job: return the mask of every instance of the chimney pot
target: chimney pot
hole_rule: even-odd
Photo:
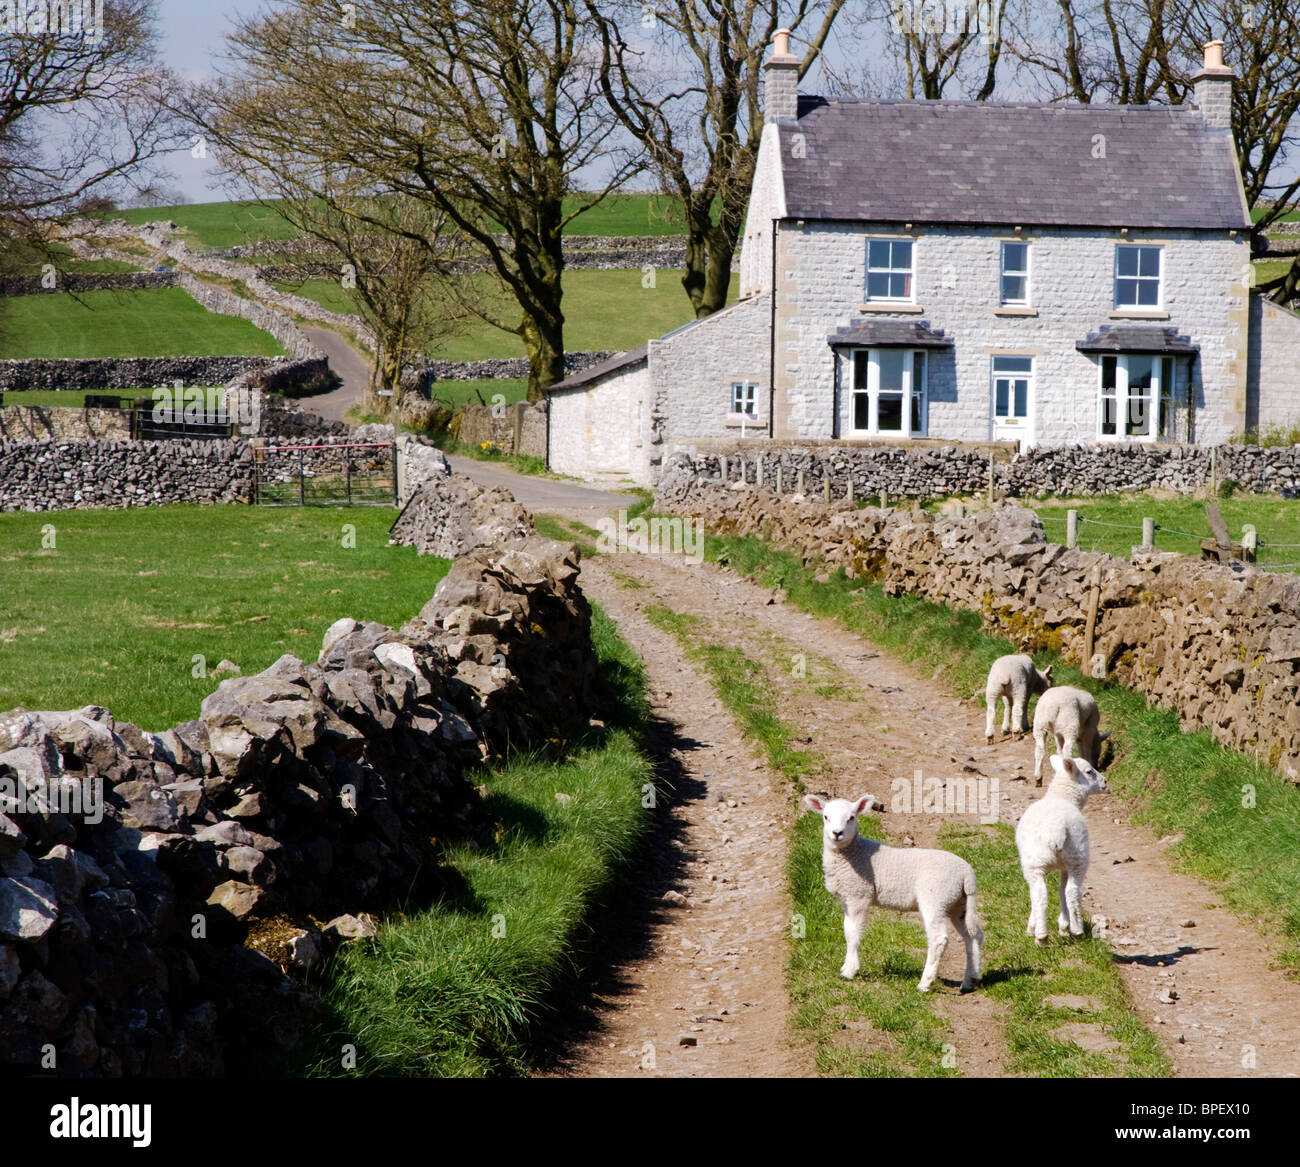
[[[778,29],[774,34],[773,40],[774,58],[787,58],[791,55],[789,48],[791,33],[790,29]]]
[[[1221,69],[1225,68],[1223,53],[1224,42],[1220,40],[1212,40],[1204,45],[1204,69]]]

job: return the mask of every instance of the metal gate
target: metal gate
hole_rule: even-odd
[[[396,443],[309,444],[254,447],[253,503],[264,506],[337,505],[396,505],[398,492]]]

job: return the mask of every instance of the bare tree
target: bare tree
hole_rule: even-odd
[[[40,221],[76,211],[91,200],[147,187],[149,165],[165,150],[177,145],[175,122],[167,108],[176,80],[157,60],[153,0],[110,0],[102,6],[102,27],[92,19],[51,23],[18,16],[25,9],[6,6],[10,16],[0,34],[0,231],[10,238],[40,238]],[[66,7],[79,19],[84,7],[74,3]]]
[[[479,250],[515,299],[522,318],[508,327],[522,338],[530,360],[529,399],[563,376],[562,236],[568,224],[636,171],[636,163],[619,151],[598,94],[592,33],[577,0],[384,0],[342,8],[333,0],[282,0],[273,11],[239,23],[228,44],[233,71],[205,94],[210,114],[201,117],[219,143],[238,156],[291,159],[293,166],[339,175],[350,189],[390,193],[430,206]],[[595,192],[577,194],[578,176],[597,185]]]
[[[678,196],[685,215],[687,248],[683,285],[698,318],[724,307],[731,279],[731,264],[743,226],[762,129],[760,99],[763,58],[778,26],[807,32],[799,74],[802,79],[820,55],[845,0],[796,0],[662,0],[654,5],[626,0],[586,0],[586,8],[601,40],[600,88],[621,126],[644,148],[663,189]]]
[[[1007,53],[1025,66],[1032,83],[1052,99],[1062,98],[1085,104],[1098,100],[1115,104],[1177,103],[1185,86],[1171,62],[1171,32],[1174,0],[1049,0],[1022,0],[1012,17],[1007,37]]]

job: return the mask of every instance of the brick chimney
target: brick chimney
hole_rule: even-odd
[[[791,32],[786,29],[778,29],[773,36],[773,55],[764,66],[764,120],[768,122],[789,121],[797,118],[799,59],[791,54],[789,46]]]
[[[1202,70],[1194,76],[1194,100],[1206,124],[1212,128],[1231,129],[1232,91],[1235,74],[1223,61],[1223,41],[1213,40],[1204,46],[1204,61]]]

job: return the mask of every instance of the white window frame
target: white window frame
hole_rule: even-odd
[[[928,386],[929,356],[925,349],[901,349],[876,347],[851,349],[846,352],[848,374],[847,383],[847,417],[843,432],[852,437],[891,437],[903,439],[925,436],[928,432]],[[901,351],[903,355],[902,429],[881,431],[879,427],[879,353]],[[865,396],[868,404],[868,424],[865,430],[856,426],[858,396]],[[866,364],[865,389],[857,389],[857,369],[859,360]],[[914,412],[919,413],[919,426],[913,426]],[[921,373],[917,384],[918,356]]]
[[[1156,312],[1164,309],[1164,246],[1158,244],[1122,243],[1116,244],[1113,265],[1113,309],[1118,312]],[[1127,249],[1156,251],[1158,256],[1158,271],[1156,276],[1121,276],[1119,272],[1119,260],[1121,251]],[[1157,297],[1155,304],[1129,303],[1122,303],[1120,299],[1120,280],[1135,281],[1140,285],[1155,282]],[[1141,269],[1141,255],[1137,266]]]
[[[755,382],[738,380],[730,382],[731,396],[731,407],[728,415],[737,419],[742,416],[755,421],[758,416],[757,406],[759,385]],[[747,409],[739,407],[742,398],[748,400],[751,408]]]
[[[1178,376],[1177,362],[1171,355],[1157,353],[1103,353],[1098,362],[1098,406],[1097,437],[1099,441],[1116,441],[1152,443],[1175,440],[1174,434],[1176,422],[1174,397]],[[1155,380],[1151,393],[1130,393],[1129,379],[1130,363],[1134,358],[1153,361]],[[1154,412],[1146,434],[1128,433],[1133,404],[1146,400]],[[1114,401],[1114,433],[1105,433],[1108,396],[1105,392],[1106,363],[1110,359],[1116,363]],[[1166,424],[1162,425],[1162,410]]]
[[[916,240],[910,238],[888,237],[867,238],[865,294],[866,302],[874,304],[896,303],[901,304],[915,304],[916,270]],[[871,293],[871,278],[872,274],[894,276],[904,275],[907,282],[907,294],[901,297],[889,295],[874,297]],[[871,261],[872,244],[890,244],[890,267],[873,267]],[[893,246],[903,244],[909,246],[910,262],[908,268],[894,267]]]
[[[1021,240],[1001,240],[1000,245],[999,284],[999,306],[1008,307],[1029,307],[1032,302],[1032,249],[1029,242]],[[1008,270],[1006,254],[1008,246],[1024,247],[1024,269],[1015,271]],[[1008,277],[1024,279],[1024,297],[1019,299],[1008,298],[1005,294],[1005,281]]]

